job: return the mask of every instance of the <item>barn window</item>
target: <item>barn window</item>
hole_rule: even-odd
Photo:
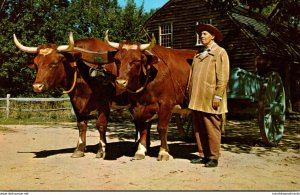
[[[170,48],[172,47],[173,31],[173,27],[171,23],[167,24],[161,25],[159,27],[159,43],[161,46]]]
[[[195,25],[198,26],[196,25],[203,24],[212,24],[212,19],[206,19],[198,21],[197,21]],[[199,34],[196,32],[196,46],[198,46],[202,45]]]

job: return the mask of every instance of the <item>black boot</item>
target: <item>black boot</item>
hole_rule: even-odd
[[[214,159],[210,159],[205,163],[205,167],[217,167],[218,165],[218,160]]]
[[[191,162],[193,164],[205,164],[210,160],[208,158],[198,157],[200,158],[192,159]]]

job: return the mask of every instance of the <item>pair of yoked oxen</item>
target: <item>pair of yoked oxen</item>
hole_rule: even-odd
[[[154,36],[149,44],[143,44],[135,42],[125,41],[118,43],[109,41],[107,32],[104,41],[94,38],[77,39],[74,43],[73,34],[70,32],[69,41],[69,45],[44,44],[37,47],[29,47],[22,45],[14,34],[14,42],[19,49],[25,52],[36,54],[30,67],[36,69],[37,73],[33,88],[35,92],[40,93],[57,88],[64,88],[64,93],[68,93],[77,118],[77,124],[79,131],[79,136],[77,146],[71,157],[83,157],[86,147],[86,136],[88,116],[92,111],[97,110],[99,114],[96,123],[100,136],[99,146],[96,158],[105,158],[106,152],[106,132],[108,123],[108,119],[112,102],[119,104],[128,104],[136,129],[139,134],[138,147],[133,159],[144,159],[150,142],[149,137],[152,119],[157,115],[157,129],[161,140],[161,144],[158,156],[158,160],[169,160],[170,156],[167,141],[167,135],[172,111],[175,105],[179,105],[183,106],[187,102],[186,92],[191,68],[189,62],[198,51],[192,50],[177,50],[160,46],[155,43]]]

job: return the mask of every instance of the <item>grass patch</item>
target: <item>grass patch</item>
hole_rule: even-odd
[[[0,118],[0,125],[35,125],[52,124],[70,123],[76,123],[76,120],[67,120],[63,119],[51,120],[46,120],[42,118],[30,118],[25,120],[23,119],[17,119],[11,118],[7,119],[3,118]]]
[[[72,122],[76,121],[75,115],[71,109],[71,104],[69,101],[51,102],[30,102],[10,101],[10,110],[7,118],[7,113],[5,108],[7,103],[4,101],[0,101],[0,124],[34,124],[55,123],[68,122]]]
[[[34,124],[51,124],[72,123],[76,123],[76,118],[75,114],[71,109],[71,104],[69,101],[59,102],[23,102],[11,101],[9,115],[7,119],[7,114],[5,109],[0,109],[0,124],[8,125],[13,124],[29,124],[27,125]],[[109,122],[116,121],[121,121],[125,118],[132,118],[128,110],[129,109],[112,109],[109,118]],[[97,111],[92,111],[88,119],[92,124],[97,118]],[[5,108],[5,104],[0,100],[0,107]],[[68,110],[62,110],[66,108]],[[61,110],[55,110],[59,108]]]
[[[0,126],[0,132],[14,132],[14,130],[8,127],[6,127]]]
[[[11,100],[10,105],[8,117],[7,118],[6,105],[6,101],[0,101],[0,124],[8,125],[13,124],[29,124],[51,124],[72,123],[76,122],[76,117],[74,112],[73,112],[71,103],[69,100],[63,101],[42,101],[36,102]],[[115,108],[111,110],[109,122],[121,122],[124,118],[128,119],[132,119],[132,118],[127,108],[115,109]],[[97,119],[97,111],[93,111],[87,119],[91,122]]]

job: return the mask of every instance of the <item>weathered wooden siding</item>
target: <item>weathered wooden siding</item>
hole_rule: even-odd
[[[251,44],[245,35],[234,24],[227,14],[217,10],[212,9],[212,7],[203,0],[172,0],[152,16],[145,25],[145,27],[150,33],[154,33],[156,38],[158,38],[159,32],[159,26],[166,23],[172,23],[173,27],[173,48],[180,49],[199,49],[199,46],[196,46],[196,42],[195,25],[197,21],[207,20],[211,19],[213,24],[221,30],[224,36],[224,40],[219,44],[227,50],[230,58],[231,67],[235,67],[238,66],[252,72],[256,72],[255,61],[256,53],[255,46]]]

